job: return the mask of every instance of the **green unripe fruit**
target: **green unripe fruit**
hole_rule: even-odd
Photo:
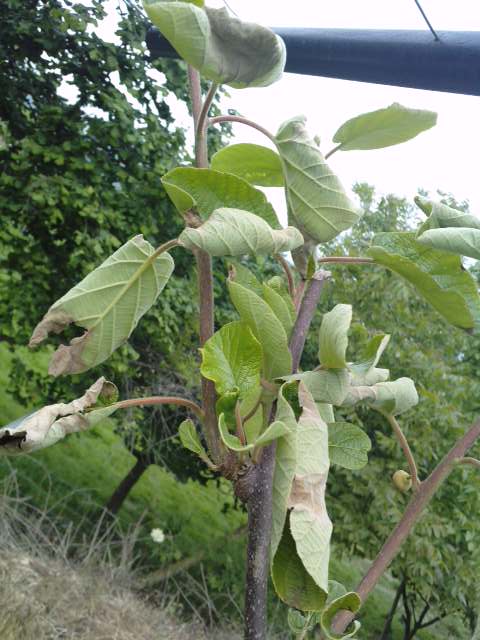
[[[412,485],[412,479],[409,473],[408,473],[403,470],[397,470],[392,477],[393,483],[398,490],[403,493],[407,493],[411,489]]]

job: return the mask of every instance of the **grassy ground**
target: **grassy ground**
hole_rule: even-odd
[[[245,523],[245,514],[234,509],[229,485],[212,482],[204,487],[192,482],[180,484],[168,473],[152,465],[135,487],[120,512],[118,525],[121,535],[111,539],[110,550],[119,544],[128,531],[135,530],[136,568],[143,576],[164,567],[181,567],[195,561],[188,571],[180,571],[161,584],[155,593],[168,593],[177,610],[209,623],[219,619],[238,620],[242,598],[244,538],[239,531]],[[112,430],[112,423],[107,422],[88,433],[72,436],[55,446],[31,456],[0,460],[0,483],[9,494],[15,493],[43,513],[47,512],[53,516],[60,535],[76,541],[81,540],[94,548],[102,539],[105,529],[98,525],[102,506],[135,461]],[[395,584],[387,575],[364,606],[362,614],[364,628],[359,637],[364,640],[374,640],[380,633],[394,594]],[[0,426],[26,412],[4,391],[9,362],[5,353],[0,346]],[[363,563],[355,559],[339,561],[333,553],[330,576],[352,589],[362,575]],[[469,638],[457,619],[444,622],[417,636],[422,640],[444,639],[452,636],[459,640]],[[284,628],[284,608],[272,600],[271,615],[278,629]],[[152,528],[161,528],[167,536],[162,545],[154,544],[149,535]],[[394,640],[402,638],[401,626],[397,618],[394,627]],[[116,552],[116,562],[121,561],[122,553]],[[6,593],[0,595],[2,603],[9,597]],[[150,638],[147,632],[136,637]],[[126,635],[106,637],[130,638]],[[184,640],[181,634],[174,638]],[[171,636],[160,636],[164,640]]]

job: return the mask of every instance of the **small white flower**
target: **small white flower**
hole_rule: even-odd
[[[163,531],[159,528],[156,528],[151,531],[151,537],[154,542],[160,544],[164,542],[165,540],[165,535]]]

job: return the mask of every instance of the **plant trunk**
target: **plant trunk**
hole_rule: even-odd
[[[105,508],[112,515],[116,515],[133,487],[149,466],[149,463],[145,461],[142,457],[138,457],[135,464],[123,479],[110,497]]]
[[[405,582],[405,578],[403,578],[398,587],[391,607],[387,617],[383,631],[381,636],[379,640],[391,640],[392,634],[392,626],[393,620],[399,604],[402,594]]]

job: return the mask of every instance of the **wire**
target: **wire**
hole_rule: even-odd
[[[429,28],[434,37],[435,41],[440,41],[440,39],[438,35],[431,24],[426,14],[421,5],[419,0],[414,0],[415,3],[420,12]]]

